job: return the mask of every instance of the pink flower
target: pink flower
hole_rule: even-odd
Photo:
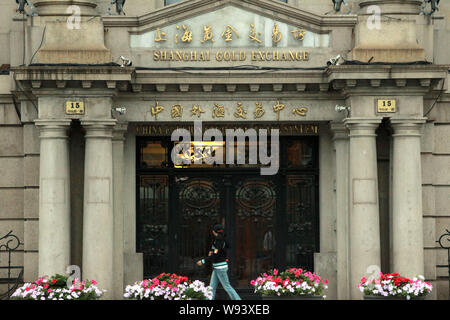
[[[95,285],[99,284],[98,283],[97,281],[93,280],[92,279],[92,284]]]
[[[278,274],[278,270],[276,269],[274,269],[273,272],[274,275],[277,275]]]

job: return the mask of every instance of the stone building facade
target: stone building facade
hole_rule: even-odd
[[[237,248],[232,253],[232,279],[242,291],[255,274],[269,266],[303,265],[330,279],[328,299],[362,299],[357,287],[361,277],[379,271],[400,273],[411,277],[422,273],[435,286],[431,299],[449,299],[447,270],[435,266],[446,264],[448,253],[435,242],[450,226],[450,96],[448,85],[450,4],[443,0],[434,15],[420,15],[422,0],[351,0],[336,13],[331,0],[245,0],[127,1],[124,15],[108,14],[109,0],[33,0],[37,16],[19,15],[14,1],[0,2],[0,64],[4,66],[0,78],[0,236],[11,230],[23,240],[23,248],[13,255],[14,264],[23,265],[25,282],[46,274],[65,273],[68,265],[80,266],[82,279],[95,279],[108,291],[107,298],[120,299],[126,285],[157,272],[174,271],[203,276],[189,264],[204,253],[203,234],[213,222],[225,222]],[[260,178],[251,165],[210,168],[206,166],[176,167],[170,161],[170,133],[177,127],[191,128],[194,120],[224,130],[231,128],[275,128],[280,130],[284,163],[275,177]],[[340,56],[339,63],[327,65],[330,59]],[[0,251],[0,265],[6,254]]]

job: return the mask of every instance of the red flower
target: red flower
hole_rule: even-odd
[[[52,284],[53,284],[57,283],[57,279],[52,279]]]

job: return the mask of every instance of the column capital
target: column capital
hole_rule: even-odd
[[[72,119],[38,119],[34,121],[36,126],[40,131],[40,139],[68,139],[67,130],[71,124]]]
[[[378,117],[374,118],[347,118],[343,120],[346,126],[350,131],[350,137],[376,136],[375,131],[379,126],[382,121],[382,117]]]
[[[117,123],[117,120],[113,119],[95,119],[93,120],[82,120],[81,123],[86,132],[85,138],[104,138],[113,139],[113,131],[114,127]]]
[[[420,137],[422,128],[424,123],[426,123],[426,118],[418,117],[412,118],[408,118],[391,118],[390,121],[391,126],[394,132],[392,136],[395,137],[403,136]]]
[[[70,119],[37,119],[34,121],[36,126],[40,128],[43,127],[57,127],[66,126],[66,127],[70,126],[72,120]]]
[[[332,139],[333,141],[340,140],[345,140],[349,139],[349,131],[345,123],[341,122],[330,122],[330,129],[333,134],[333,138]]]
[[[128,122],[118,122],[114,128],[113,129],[113,142],[120,141],[124,141],[125,139],[125,135],[128,130]]]

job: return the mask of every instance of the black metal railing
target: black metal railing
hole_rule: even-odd
[[[448,253],[448,264],[446,265],[437,265],[438,268],[448,268],[448,272],[449,292],[449,301],[450,299],[450,232],[447,228],[446,231],[448,233],[445,233],[440,236],[438,241],[436,241],[441,247],[442,248],[447,249]]]
[[[0,252],[7,252],[7,263],[5,264],[0,260],[0,280],[0,285],[7,285],[7,290],[4,292],[0,292],[0,300],[8,299],[9,300],[14,291],[23,283],[23,276],[24,268],[23,266],[13,265],[12,260],[12,253],[18,249],[23,244],[17,236],[13,234],[11,229],[4,237],[0,237]],[[3,272],[4,269],[7,272]]]

